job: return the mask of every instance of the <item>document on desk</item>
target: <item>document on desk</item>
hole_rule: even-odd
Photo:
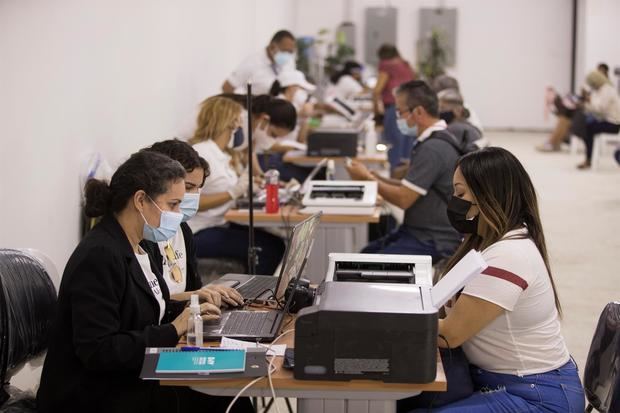
[[[225,337],[223,337],[221,341],[220,348],[232,348],[237,349],[241,348],[245,349],[252,348],[262,348],[266,349],[269,348],[269,344],[265,344],[232,339]],[[285,351],[287,346],[284,343],[279,345],[271,345],[271,348],[268,350],[266,355],[275,356],[284,356]]]

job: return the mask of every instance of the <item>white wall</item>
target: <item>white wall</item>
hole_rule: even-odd
[[[114,166],[134,151],[157,140],[190,132],[197,104],[207,96],[217,93],[224,78],[245,55],[265,46],[273,32],[292,24],[294,4],[286,0],[229,0],[225,1],[183,0],[108,0],[102,1],[64,0],[5,0],[0,2],[0,247],[30,247],[39,249],[49,255],[61,271],[78,240],[79,218],[79,179],[83,158],[93,151],[100,151]]]
[[[322,27],[333,29],[343,20],[346,4],[350,4],[352,20],[357,25],[358,58],[363,58],[364,42],[364,10],[368,7],[381,7],[388,3],[398,9],[397,35],[398,47],[405,58],[415,63],[415,46],[418,35],[418,8],[423,7],[437,7],[440,3],[446,7],[458,9],[457,48],[457,66],[450,71],[459,79],[467,102],[476,110],[486,127],[545,128],[551,124],[543,118],[544,87],[552,85],[560,90],[568,90],[570,85],[571,9],[569,0],[466,0],[418,0],[393,0],[388,2],[379,0],[316,0],[310,1],[298,0],[296,27],[298,34],[314,34]]]
[[[619,78],[612,74],[615,67],[620,67],[620,0],[580,0],[581,6],[580,22],[582,26],[580,32],[580,54],[582,58],[579,62],[576,81],[578,85],[582,85],[584,79],[588,72],[596,68],[599,63],[604,62],[610,66],[610,78],[616,85]]]

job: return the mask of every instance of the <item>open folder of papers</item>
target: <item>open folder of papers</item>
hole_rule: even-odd
[[[182,351],[176,348],[147,348],[146,350],[140,377],[144,380],[196,380],[253,377],[259,377],[267,374],[266,348],[232,349],[206,348],[195,351]]]

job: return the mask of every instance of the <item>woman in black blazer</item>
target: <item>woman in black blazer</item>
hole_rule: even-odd
[[[185,184],[185,193],[181,206],[181,211],[183,215],[180,231],[168,240],[155,243],[144,239],[140,244],[151,256],[155,265],[162,274],[170,293],[172,307],[180,305],[184,306],[192,294],[198,294],[200,299],[211,303],[219,307],[222,304],[237,306],[243,304],[243,298],[235,289],[214,284],[203,286],[197,266],[196,251],[193,234],[187,223],[197,212],[200,199],[200,190],[210,173],[208,162],[200,157],[194,148],[186,142],[176,139],[171,139],[158,142],[143,150],[161,153],[180,163],[186,171]]]
[[[142,381],[139,377],[146,347],[173,347],[186,331],[189,312],[186,308],[179,314],[164,314],[169,294],[160,274],[139,245],[143,238],[161,239],[177,229],[180,221],[179,205],[183,197],[185,171],[179,163],[158,153],[143,152],[132,155],[115,173],[109,185],[92,179],[87,183],[85,210],[88,216],[103,216],[102,220],[79,244],[66,265],[59,292],[57,314],[43,370],[37,399],[39,411],[43,413],[72,412],[181,412],[197,408],[210,412],[224,410],[230,399],[203,396],[186,388],[166,388],[153,381]],[[201,307],[204,319],[218,318],[219,309],[206,302]],[[237,411],[252,411],[248,401],[244,400],[235,406]]]

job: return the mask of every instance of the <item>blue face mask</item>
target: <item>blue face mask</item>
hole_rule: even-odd
[[[280,51],[276,52],[273,58],[275,63],[278,67],[282,67],[284,66],[293,59],[293,53],[283,51]]]
[[[404,135],[413,137],[417,137],[417,124],[412,127],[409,126],[406,119],[400,118],[401,119],[397,119],[397,125],[400,132]]]
[[[184,198],[180,205],[181,212],[183,215],[182,222],[186,222],[194,216],[195,216],[198,210],[199,206],[200,197],[200,193],[185,193]]]
[[[160,219],[160,223],[159,227],[154,227],[148,224],[143,214],[141,213],[144,220],[143,236],[147,241],[158,242],[167,241],[175,235],[178,230],[184,214],[171,211],[162,211],[153,200],[150,201],[161,211]]]

